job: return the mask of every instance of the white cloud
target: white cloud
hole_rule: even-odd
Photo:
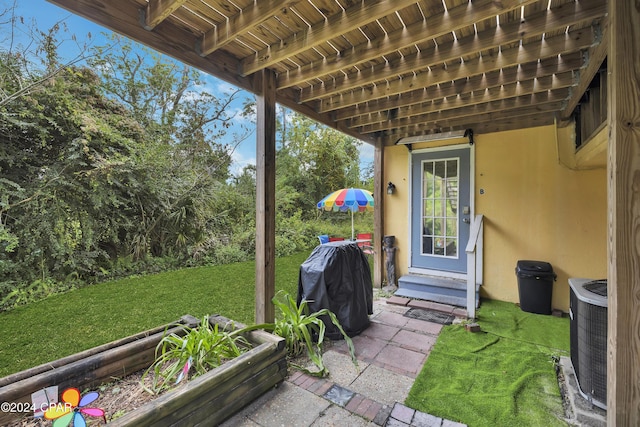
[[[374,146],[370,144],[366,143],[362,143],[358,148],[360,160],[361,160],[361,163],[364,162],[368,163],[373,162],[374,158]]]
[[[250,144],[246,143],[249,141],[245,141],[238,146],[232,154],[232,158],[233,162],[231,166],[231,172],[234,176],[240,174],[243,168],[248,165],[256,165],[255,150],[250,148]]]
[[[215,87],[214,92],[223,93],[232,92],[238,89],[238,88],[230,84],[220,80],[217,80],[217,84]],[[213,81],[212,84],[214,83]]]
[[[245,116],[242,114],[243,110],[242,106],[232,106],[228,110],[229,116],[234,116],[234,122],[239,125],[240,124],[247,126],[255,127],[256,117],[255,113],[252,113]]]

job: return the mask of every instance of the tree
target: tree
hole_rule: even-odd
[[[6,97],[0,108],[0,302],[8,295],[29,294],[35,282],[38,289],[49,288],[50,282],[89,281],[110,271],[123,260],[148,260],[154,257],[170,257],[174,262],[191,258],[202,244],[214,236],[228,206],[220,203],[229,173],[233,144],[219,143],[234,115],[227,111],[240,92],[221,98],[196,90],[200,82],[197,74],[156,56],[147,61],[127,43],[97,50],[106,58],[90,60],[91,67],[65,65],[57,55],[57,29],[44,38],[41,50],[43,67],[35,70],[17,54],[0,51],[0,94],[20,94]],[[121,71],[109,74],[105,72],[107,65]]]
[[[221,142],[239,113],[232,110],[231,105],[240,99],[243,93],[240,89],[230,90],[219,97],[207,90],[199,71],[168,59],[145,47],[138,46],[116,35],[112,35],[113,43],[118,49],[108,46],[95,48],[95,55],[89,62],[90,66],[98,71],[105,95],[124,104],[152,138],[165,143],[175,145],[182,161],[208,164],[210,174],[221,180],[229,178],[231,155],[236,146],[252,133],[245,126],[240,133],[232,135],[231,142],[226,144]],[[246,99],[242,102],[246,105],[251,102]]]
[[[39,90],[49,81],[69,67],[85,61],[88,56],[88,44],[92,38],[89,33],[84,44],[79,44],[74,36],[61,39],[60,34],[68,34],[64,22],[58,22],[48,29],[40,30],[35,23],[25,23],[24,18],[15,14],[16,4],[15,0],[12,5],[6,7],[0,11],[0,55],[1,59],[0,64],[0,106],[6,106],[21,97]],[[74,44],[75,50],[74,57],[64,61],[56,54],[61,45],[70,43]],[[17,34],[25,34],[28,36],[20,38]]]
[[[242,92],[235,90],[216,96],[205,88],[202,74],[114,36],[110,44],[88,52],[96,57],[79,56],[70,62],[58,56],[62,24],[37,34],[35,45],[19,49],[12,43],[0,46],[0,308],[45,295],[53,291],[115,275],[153,271],[155,265],[167,266],[204,262],[228,262],[252,258],[255,248],[255,166],[246,167],[236,177],[230,174],[233,148],[252,133],[248,127],[232,135],[231,124],[241,115],[252,115],[252,100],[242,100]],[[308,220],[316,215],[315,202],[333,189],[359,185],[358,141],[297,115],[285,114],[281,129],[282,142],[277,152],[277,252],[284,255],[305,248],[316,230]],[[16,18],[0,24],[0,39],[11,41],[13,26],[22,21]]]
[[[283,208],[290,212],[301,208],[311,215],[315,212],[315,204],[328,193],[344,187],[360,186],[360,177],[358,147],[361,142],[353,138],[318,123],[300,114],[293,114],[287,133],[287,146],[281,146],[278,152],[278,188],[283,189],[288,188],[289,197],[279,198],[282,204],[287,203]]]
[[[123,171],[135,170],[132,160],[132,145],[143,142],[144,134],[142,128],[128,117],[120,106],[101,97],[96,91],[97,77],[87,69],[69,68],[53,78],[39,90],[15,99],[3,113],[0,128],[3,149],[0,153],[0,166],[4,196],[0,208],[0,218],[4,228],[16,238],[12,251],[1,255],[5,261],[18,268],[9,278],[27,281],[52,277],[62,280],[70,275],[83,276],[94,271],[107,256],[102,246],[105,242],[116,241],[121,227],[129,222],[121,208],[124,204],[122,195],[114,191],[117,186],[115,178]]]

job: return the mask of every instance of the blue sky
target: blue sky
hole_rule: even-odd
[[[102,33],[108,33],[108,30],[85,19],[71,13],[44,0],[16,0],[16,15],[24,17],[26,25],[34,21],[40,29],[47,29],[59,22],[65,22],[69,35],[75,35],[77,41],[68,40],[64,42],[59,51],[64,56],[67,51],[70,59],[79,51],[77,45],[85,45],[89,39],[91,45],[101,45],[106,44],[106,40]],[[233,173],[241,170],[246,164],[255,164],[255,133],[237,146],[233,156],[234,160]],[[220,94],[232,86],[225,82],[205,74],[206,90],[216,94]],[[362,167],[371,164],[373,160],[373,147],[363,142],[360,148],[360,160]],[[0,0],[0,10],[5,10],[15,3],[11,0]],[[231,107],[239,109],[243,106],[241,100]],[[29,38],[28,34],[17,34],[18,38]],[[244,93],[242,99],[250,97],[251,93]],[[237,118],[236,123],[240,122],[245,119]],[[247,119],[245,125],[249,124]],[[91,38],[86,37],[90,34]]]

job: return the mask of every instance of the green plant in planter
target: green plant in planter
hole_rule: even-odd
[[[156,358],[153,364],[146,370],[141,379],[143,388],[153,394],[158,393],[173,386],[178,382],[190,371],[195,371],[195,375],[201,375],[225,362],[238,356],[250,349],[250,344],[242,334],[242,329],[229,332],[219,328],[217,324],[212,326],[209,321],[208,316],[204,316],[199,325],[193,328],[185,326],[186,335],[182,336],[175,333],[163,336],[156,348]],[[145,378],[153,371],[150,389],[144,385]]]
[[[279,312],[274,323],[269,323],[249,326],[244,330],[264,329],[285,339],[288,356],[292,359],[303,354],[306,349],[306,354],[318,369],[316,372],[300,366],[293,365],[298,369],[315,376],[325,376],[329,373],[323,362],[322,355],[322,346],[324,339],[326,327],[321,318],[323,316],[328,316],[332,323],[339,329],[345,340],[354,365],[358,365],[352,340],[343,329],[334,313],[327,309],[322,310],[309,314],[307,301],[303,301],[298,305],[292,296],[281,291],[272,300]]]
[[[325,309],[309,314],[307,301],[303,301],[298,305],[290,295],[281,291],[273,300],[274,305],[279,309],[276,322],[243,327],[230,332],[211,324],[206,315],[196,328],[184,327],[185,333],[183,337],[175,333],[164,336],[156,347],[156,359],[143,375],[141,381],[143,388],[151,393],[158,393],[171,387],[182,379],[190,371],[195,371],[195,375],[200,375],[220,365],[225,361],[237,357],[251,347],[244,334],[253,330],[264,329],[285,339],[288,357],[295,358],[305,353],[318,369],[314,371],[293,364],[296,368],[315,376],[325,376],[329,373],[322,360],[322,347],[326,328],[321,316],[327,316],[343,335],[353,362],[357,366],[353,342],[343,329],[334,313]],[[151,387],[145,386],[144,381],[152,372]]]

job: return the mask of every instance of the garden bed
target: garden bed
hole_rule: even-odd
[[[284,339],[262,331],[254,331],[246,335],[253,348],[246,353],[131,411],[119,417],[108,424],[116,426],[170,425],[175,423],[190,424],[203,423],[207,425],[218,424],[238,411],[285,378],[287,370]],[[60,392],[69,387],[75,387],[81,390],[94,389],[103,384],[147,368],[153,363],[156,346],[168,328],[162,327],[120,340],[0,379],[0,402],[31,402],[31,393],[56,384]],[[199,320],[186,315],[178,323],[169,327],[167,331],[179,333],[184,325],[194,327]],[[213,325],[228,326],[232,322],[221,316],[211,316],[208,321]],[[1,412],[0,425],[5,425],[20,414]],[[100,400],[96,400],[95,406],[100,407]]]

